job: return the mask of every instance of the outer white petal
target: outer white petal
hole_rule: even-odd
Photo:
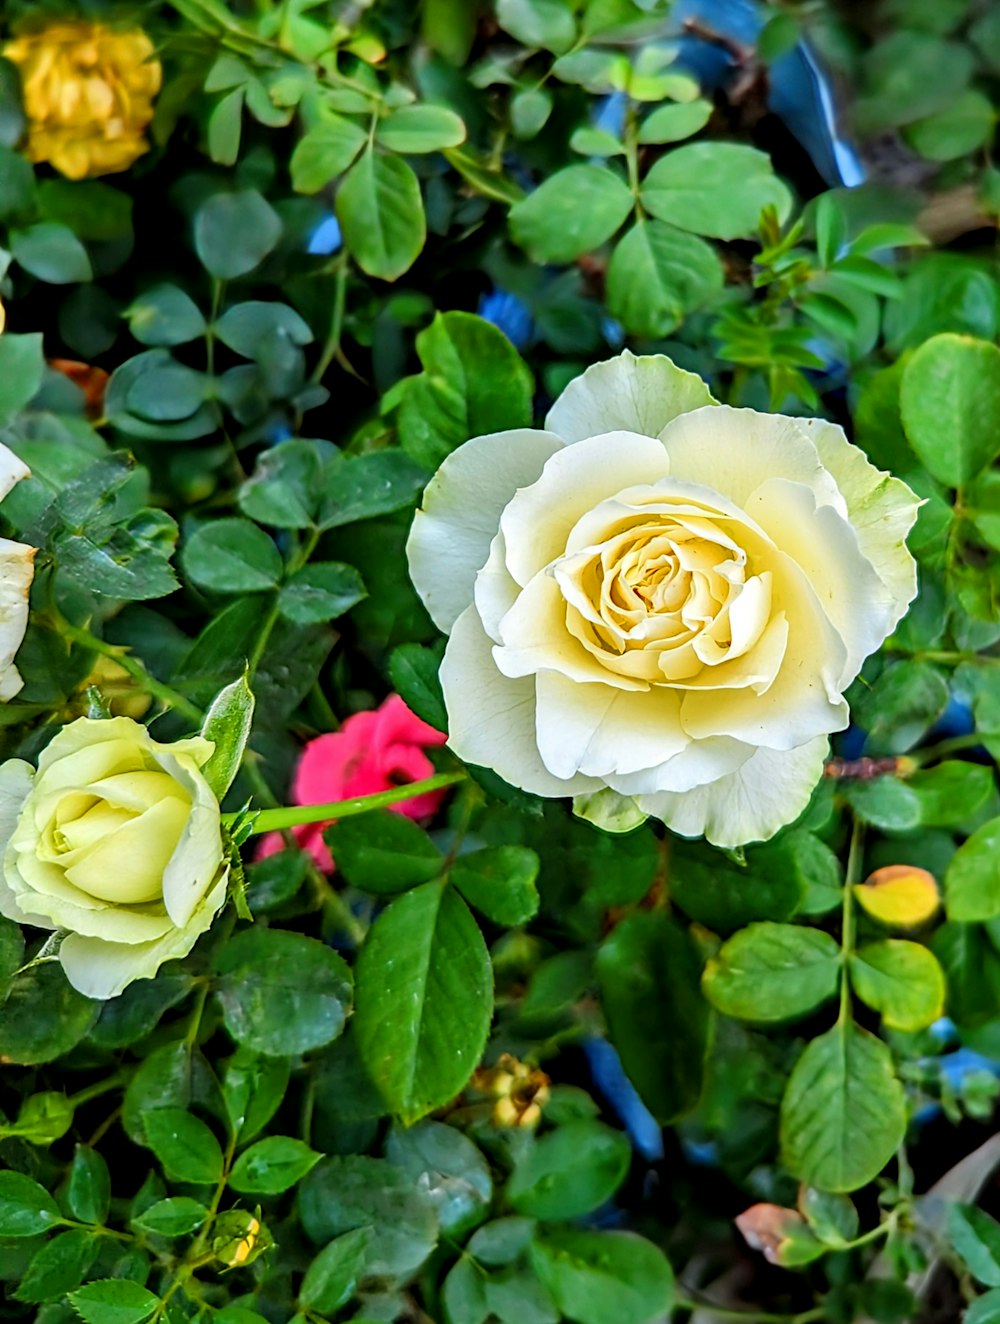
[[[25,802],[32,788],[34,771],[30,764],[18,759],[11,759],[0,765],[0,862],[2,861]],[[19,905],[16,894],[5,881],[4,870],[0,863],[0,914],[20,922],[32,922]]]
[[[617,357],[592,366],[568,385],[553,406],[546,419],[546,428],[573,443],[604,432],[628,430],[656,438],[670,420],[685,412],[715,403],[701,377],[677,367],[669,358],[659,355],[637,357],[627,350]]]
[[[609,786],[626,796],[650,795],[660,791],[684,792],[714,781],[742,767],[756,753],[756,747],[726,736],[720,736],[691,741],[684,750],[656,766],[630,774],[617,774],[607,777]]]
[[[475,577],[489,556],[491,542],[498,531],[501,513],[517,489],[535,483],[548,459],[565,445],[560,437],[540,430],[522,429],[484,435],[471,439],[446,458],[425,489],[421,509],[416,514],[406,546],[410,576],[434,623],[446,633],[472,600]]]
[[[751,409],[719,406],[682,415],[663,430],[661,438],[670,458],[670,476],[698,483],[708,483],[743,509],[752,493],[767,479],[780,477],[809,486],[816,494],[818,503],[830,505],[846,516],[846,502],[836,482],[826,468],[801,419],[761,413]]]
[[[156,941],[129,945],[71,933],[62,942],[58,955],[68,980],[78,991],[90,997],[103,1000],[116,996],[136,979],[153,977],[164,962],[186,956],[201,934],[207,931],[225,900],[227,869],[184,928],[173,928],[162,938]]]
[[[545,768],[538,751],[535,730],[535,678],[508,679],[499,672],[493,659],[493,641],[488,637],[473,606],[469,608],[455,622],[439,673],[449,720],[449,746],[464,761],[490,768],[511,785],[542,796],[560,796],[601,789],[601,780],[578,775],[564,780],[554,776]]]
[[[828,747],[825,737],[819,737],[798,748],[783,752],[760,749],[738,770],[715,781],[682,793],[665,792],[637,797],[636,802],[641,810],[660,819],[675,832],[686,837],[704,836],[713,844],[728,848],[770,838],[782,827],[796,819],[805,808],[821,775]]]
[[[917,594],[917,564],[906,547],[905,540],[916,519],[921,501],[906,483],[871,465],[861,449],[849,442],[840,427],[823,420],[803,420],[824,464],[837,482],[846,501],[850,520],[858,535],[861,549],[889,590],[894,604],[890,615],[889,632],[895,627]]]
[[[560,778],[569,778],[578,772],[607,780],[610,773],[631,773],[661,762],[684,749],[691,742],[680,726],[681,695],[662,687],[644,692],[628,691],[601,684],[581,684],[556,673],[540,672],[536,678],[537,711],[536,726],[538,749],[547,768]]]
[[[27,545],[0,538],[0,701],[8,701],[21,690],[23,682],[12,662],[23,640],[28,620],[29,594],[34,572],[33,561],[37,550]],[[4,494],[10,489],[0,482]],[[4,456],[0,455],[0,467]]]
[[[840,684],[842,690],[856,677],[865,658],[880,647],[898,618],[898,603],[860,547],[858,536],[850,523],[829,506],[817,506],[814,493],[802,485],[777,478],[764,483],[747,503],[748,512],[778,543],[807,576],[824,611],[848,649]]]
[[[537,572],[566,551],[569,536],[578,519],[599,503],[634,484],[651,484],[669,474],[669,463],[663,444],[647,436],[622,431],[595,435],[557,452],[548,460],[536,482],[518,491],[504,509],[499,523],[505,539],[507,568],[520,585],[526,585]]]
[[[31,475],[29,467],[5,445],[0,444],[0,501],[6,496],[17,482]]]
[[[216,877],[223,858],[218,801],[193,761],[183,756],[174,756],[158,751],[158,763],[181,784],[191,797],[191,810],[175,850],[163,873],[162,886],[163,902],[172,922],[180,929],[186,926]]]

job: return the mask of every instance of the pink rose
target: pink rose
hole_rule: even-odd
[[[423,750],[445,744],[447,737],[417,717],[397,694],[392,694],[375,711],[364,711],[349,717],[338,731],[319,736],[306,745],[299,760],[292,787],[292,800],[297,805],[323,804],[381,792],[432,776],[436,771]],[[292,828],[298,845],[309,852],[322,870],[331,873],[335,865],[321,834],[332,820]],[[436,812],[446,792],[439,789],[390,807],[415,821]],[[257,858],[264,858],[285,848],[281,833],[270,833],[263,837]]]

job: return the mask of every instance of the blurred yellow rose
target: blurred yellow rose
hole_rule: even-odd
[[[492,769],[511,784],[542,796],[575,795],[583,815],[617,831],[653,814],[677,832],[728,847],[768,837],[801,814],[822,771],[830,734],[848,725],[844,691],[901,618],[916,592],[916,566],[904,542],[921,503],[904,483],[876,470],[835,424],[727,407],[714,402],[702,380],[663,357],[626,354],[590,368],[568,386],[546,418],[546,431],[523,429],[473,438],[447,457],[427,488],[407,545],[412,580],[436,624],[450,635],[440,674],[449,720],[449,746],[465,761]]]
[[[227,875],[217,799],[200,771],[215,749],[211,741],[196,737],[167,744],[154,741],[145,727],[125,716],[101,720],[81,718],[60,730],[39,757],[37,772],[17,758],[0,765],[0,846],[5,848],[0,874],[0,913],[16,921],[66,932],[58,954],[71,985],[93,998],[111,998],[137,978],[152,977],[164,961],[184,956],[211,923],[225,900]]]
[[[27,153],[33,162],[48,162],[68,178],[75,180],[123,171],[149,149],[144,132],[153,115],[153,100],[160,87],[162,71],[149,38],[140,30],[117,32],[103,25],[81,21],[64,21],[18,36],[3,49],[4,56],[20,68],[28,126]]]

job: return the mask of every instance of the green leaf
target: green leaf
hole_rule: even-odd
[[[279,1107],[287,1090],[291,1071],[289,1059],[261,1057],[240,1046],[226,1064],[223,1082],[223,1094],[233,1133],[244,1143],[265,1127]]]
[[[73,1160],[70,1165],[66,1193],[66,1204],[73,1217],[81,1222],[98,1225],[106,1221],[110,1207],[110,1175],[106,1161],[100,1153],[86,1145],[78,1144],[75,1148]]]
[[[991,1290],[972,1301],[963,1317],[963,1324],[1000,1324],[1000,1290]]]
[[[31,1065],[50,1062],[68,1052],[88,1033],[98,1016],[101,1004],[80,994],[68,983],[60,965],[53,960],[26,968],[13,979],[7,1000],[0,1011],[0,1058],[8,1064]]]
[[[18,1238],[35,1236],[48,1231],[62,1221],[57,1205],[45,1188],[29,1177],[19,1172],[8,1170],[0,1170],[0,1238]]]
[[[777,923],[756,923],[736,933],[706,965],[702,986],[708,1000],[724,1014],[756,1022],[792,1020],[806,1015],[837,993],[841,972],[841,949],[829,934],[817,929]]]
[[[202,524],[192,533],[182,549],[181,560],[186,577],[201,588],[220,593],[239,593],[260,592],[277,586],[283,574],[282,559],[272,539],[251,521],[237,517],[219,519]]]
[[[399,450],[383,450],[349,458],[328,467],[323,483],[318,519],[319,526],[326,530],[397,511],[410,505],[426,482],[427,472]]]
[[[491,963],[481,932],[458,893],[439,882],[429,882],[397,898],[375,921],[358,958],[355,1028],[360,1056],[389,1106],[409,1124],[452,1098],[464,1087],[480,1059],[489,1029],[493,1003]]]
[[[339,956],[319,941],[296,933],[255,927],[241,932],[228,942],[216,958],[217,992],[227,1027],[236,1041],[266,1056],[291,1056],[329,1043],[342,1032],[351,999],[351,971]]]
[[[181,1108],[167,1107],[153,1110],[144,1119],[146,1138],[168,1176],[179,1181],[208,1184],[218,1182],[223,1172],[223,1155],[218,1141],[203,1121]]]
[[[718,852],[699,846],[689,854],[679,852],[672,863],[671,896],[688,917],[716,932],[728,934],[755,920],[785,921],[795,914],[805,894],[805,880],[801,869],[792,868],[783,860],[774,861],[771,846],[747,851],[747,868],[731,864]]]
[[[211,159],[219,164],[232,166],[238,158],[242,132],[242,120],[246,91],[246,87],[236,87],[220,98],[211,111],[208,122],[208,148]]]
[[[317,193],[342,174],[353,162],[367,141],[367,134],[354,120],[328,114],[323,121],[315,125],[298,141],[291,157],[290,166],[293,189],[297,192],[307,194]]]
[[[833,1028],[809,1042],[788,1079],[781,1109],[781,1141],[784,1164],[800,1179],[825,1191],[846,1192],[860,1188],[875,1178],[895,1153],[905,1134],[906,1112],[903,1088],[894,1073],[891,1054],[885,1043],[848,1020],[840,1020]]]
[[[496,18],[501,27],[525,46],[546,49],[559,55],[569,49],[576,37],[576,23],[570,7],[562,0],[496,0]]]
[[[718,142],[705,142],[683,146],[667,154],[654,164],[643,181],[641,197],[644,205],[652,215],[677,227],[698,234],[728,240],[749,236],[757,230],[762,210],[771,205],[783,222],[792,207],[788,188],[773,173],[770,159],[765,153],[741,144]]]
[[[1000,818],[994,818],[981,826],[958,848],[949,865],[944,879],[945,905],[949,919],[964,922],[990,920],[1000,915],[1000,869],[996,866],[1000,853]]]
[[[25,230],[12,231],[9,241],[14,260],[32,275],[49,284],[66,284],[91,280],[92,269],[85,247],[68,226],[52,222],[40,222]]]
[[[986,1023],[1000,1014],[1000,957],[983,928],[978,925],[948,921],[937,929],[932,938],[932,949],[944,970],[947,988],[947,1014],[961,1026],[974,1026]]]
[[[33,398],[41,385],[45,364],[40,333],[21,335],[5,333],[0,337],[0,426],[6,426]]]
[[[358,1281],[364,1273],[368,1250],[372,1237],[372,1230],[368,1227],[361,1227],[345,1233],[331,1241],[309,1265],[299,1291],[299,1300],[302,1305],[322,1315],[332,1315],[348,1302],[354,1294]]]
[[[902,661],[887,667],[854,706],[856,718],[868,732],[867,750],[880,753],[895,754],[904,753],[918,743],[929,728],[944,713],[949,697],[948,685],[938,669],[926,662]]]
[[[66,225],[81,239],[101,241],[131,239],[133,200],[127,194],[98,180],[74,181],[58,178],[41,181],[38,191],[39,208],[44,219]]]
[[[721,264],[713,249],[702,240],[657,220],[638,221],[616,246],[608,270],[607,298],[609,311],[633,334],[653,338],[665,335],[680,323],[685,315],[707,301],[724,284]]]
[[[578,163],[565,168],[548,178],[533,192],[511,209],[509,219],[512,236],[534,262],[569,263],[600,246],[620,228],[632,208],[633,198],[627,186],[610,168]]]
[[[798,1206],[813,1233],[824,1245],[838,1247],[843,1246],[857,1237],[859,1230],[859,1216],[854,1204],[848,1196],[821,1191],[809,1186],[802,1186],[799,1193]]]
[[[612,1197],[627,1175],[631,1160],[631,1147],[626,1135],[590,1119],[568,1122],[540,1136],[516,1164],[505,1189],[505,1199],[517,1213],[548,1221],[576,1218],[591,1212]]]
[[[171,346],[186,343],[202,335],[206,327],[205,318],[190,296],[175,285],[161,284],[150,289],[135,299],[125,312],[132,335],[143,344],[151,346]]]
[[[157,1202],[132,1219],[132,1226],[155,1235],[171,1238],[187,1235],[202,1226],[208,1216],[208,1209],[197,1200],[181,1196],[168,1198]]]
[[[851,783],[846,789],[846,798],[853,809],[864,822],[886,831],[902,832],[919,826],[921,819],[921,808],[919,799],[906,783],[889,776],[883,776],[871,781]]]
[[[248,189],[229,193],[219,193],[210,197],[198,208],[194,218],[194,241],[197,254],[202,264],[210,274],[220,280],[230,280],[246,274],[255,269],[276,246],[282,234],[281,218],[257,190]]]
[[[547,1229],[537,1235],[531,1250],[532,1265],[542,1283],[550,1291],[564,1317],[580,1324],[648,1324],[670,1316],[674,1301],[674,1280],[671,1266],[658,1246],[630,1232],[599,1232],[570,1228]]]
[[[536,884],[539,868],[539,858],[534,851],[522,846],[504,845],[479,850],[459,857],[450,870],[450,879],[470,904],[495,923],[508,927],[525,924],[535,916],[540,905]]]
[[[471,314],[454,311],[436,315],[432,324],[417,336],[416,347],[424,372],[406,381],[397,415],[402,448],[419,464],[431,472],[453,450],[473,436],[531,426],[533,385],[531,373],[509,340],[493,325]]]
[[[996,113],[990,99],[981,92],[967,88],[949,104],[934,114],[907,127],[904,135],[908,143],[922,156],[933,161],[950,161],[976,151],[992,138],[996,124]]]
[[[485,1324],[490,1314],[486,1301],[485,1291],[486,1279],[469,1258],[463,1257],[455,1262],[444,1282],[441,1296],[445,1324]]]
[[[700,992],[701,959],[687,931],[672,916],[660,912],[631,915],[615,927],[598,952],[597,965],[602,1004],[612,1038],[627,1074],[656,1119],[665,1125],[694,1107],[701,1093],[708,1033],[708,1008]]]
[[[243,1194],[278,1194],[296,1185],[318,1162],[321,1155],[300,1140],[283,1136],[269,1136],[244,1151],[236,1161],[229,1179],[229,1186]]]
[[[992,769],[952,758],[929,769],[919,771],[909,778],[907,784],[920,801],[921,823],[923,827],[952,827],[969,821],[990,798],[994,790],[994,779]]]
[[[858,98],[855,110],[855,122],[865,136],[920,119],[953,102],[968,82],[973,66],[973,54],[967,44],[943,40],[942,36],[901,27],[879,40],[866,52],[862,68],[867,94]]]
[[[388,281],[396,280],[413,265],[423,248],[426,237],[426,224],[418,179],[409,165],[399,157],[379,154],[369,147],[348,171],[337,192],[335,210],[342,229],[345,246],[366,274]]]
[[[340,455],[330,443],[316,440],[291,439],[264,451],[258,456],[253,475],[239,488],[238,501],[242,512],[256,521],[276,527],[301,529],[310,527],[318,510],[325,481],[325,468],[329,459]],[[350,462],[334,463],[334,470],[347,467]]]
[[[943,1015],[945,995],[944,974],[936,958],[928,948],[906,940],[889,939],[864,945],[849,957],[852,987],[859,998],[880,1013],[886,1028],[915,1033],[929,1026]]]
[[[86,1324],[140,1324],[149,1317],[160,1304],[159,1297],[131,1279],[112,1278],[91,1282],[69,1294],[69,1301]]]
[[[412,1181],[426,1186],[431,1194],[443,1231],[454,1239],[478,1223],[489,1210],[493,1192],[489,1163],[474,1143],[454,1127],[439,1122],[426,1120],[413,1127],[394,1126],[385,1144],[385,1157],[410,1177]]]
[[[444,646],[426,646],[415,643],[404,643],[395,649],[389,657],[389,677],[394,688],[416,715],[436,729],[443,732],[447,730],[447,717],[439,677],[439,672]]]
[[[415,154],[429,153],[459,146],[466,138],[465,126],[459,115],[443,106],[424,104],[412,104],[397,108],[386,118],[380,120],[376,132],[376,141],[391,151]]]
[[[325,834],[339,870],[352,886],[374,895],[391,895],[406,890],[440,876],[444,862],[440,851],[418,825],[402,815],[383,809],[334,823]]]
[[[239,769],[253,721],[255,701],[249,685],[247,673],[220,691],[205,714],[200,734],[215,745],[214,752],[200,770],[217,798],[221,801],[231,785]]]
[[[955,1203],[948,1208],[947,1219],[947,1233],[954,1249],[964,1262],[973,1277],[990,1287],[1000,1287],[1000,1224],[983,1210],[969,1204]]]
[[[215,412],[207,401],[210,383],[208,378],[180,364],[164,349],[157,348],[143,352],[122,364],[113,372],[105,393],[105,413],[116,428],[130,435],[161,441],[194,439],[214,431],[218,425]],[[143,410],[143,417],[137,416],[136,409]],[[165,418],[176,421],[156,421]]]
[[[353,566],[339,562],[317,563],[313,562],[291,575],[281,589],[278,601],[279,611],[283,617],[298,625],[324,624],[341,616],[366,597],[367,593],[361,576]]]
[[[223,1106],[216,1077],[209,1067],[203,1055],[183,1039],[165,1044],[153,1050],[137,1068],[127,1086],[124,1101],[122,1122],[127,1135],[137,1144],[146,1144],[145,1119],[154,1110],[166,1107],[186,1109],[194,1105],[214,1115],[222,1114]]]
[[[552,112],[553,100],[551,93],[541,87],[526,87],[517,92],[512,99],[510,105],[511,128],[515,136],[523,140],[532,139],[538,134],[547,122]]]
[[[298,1196],[300,1218],[305,1233],[313,1242],[324,1243],[353,1230],[368,1229],[372,1232],[365,1263],[365,1277],[409,1280],[432,1252],[438,1240],[439,1227],[430,1193],[413,1182],[412,1178],[386,1160],[365,1156],[335,1157],[321,1161],[303,1181]]]
[[[700,98],[686,103],[664,105],[653,111],[642,123],[639,133],[639,142],[644,143],[662,143],[682,140],[696,133],[707,124],[713,110],[711,102]]]
[[[215,324],[214,332],[218,340],[236,353],[248,359],[257,359],[272,341],[286,340],[297,346],[308,345],[314,338],[311,328],[296,311],[284,303],[263,301],[245,301],[229,308]]]
[[[100,1245],[96,1236],[87,1230],[73,1229],[59,1234],[44,1245],[33,1257],[14,1295],[17,1300],[32,1303],[37,1303],[60,1298],[80,1285],[96,1258]]]
[[[948,333],[932,337],[913,353],[903,370],[900,398],[903,425],[912,448],[933,477],[951,487],[959,487],[976,477],[1000,452],[1000,350],[994,345],[965,336]]]
[[[0,916],[0,1005],[6,997],[16,973],[23,963],[24,951],[24,938],[20,926],[13,921]]]

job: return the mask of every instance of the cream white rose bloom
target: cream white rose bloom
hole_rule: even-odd
[[[28,620],[29,594],[33,576],[33,564],[36,548],[0,537],[0,702],[7,702],[21,690],[23,683],[13,661],[23,640]],[[30,474],[28,467],[6,446],[0,445],[0,501],[7,495],[16,483]]]
[[[473,438],[449,456],[428,485],[407,545],[411,576],[435,623],[450,636],[441,671],[452,749],[465,761],[493,769],[510,784],[540,795],[592,797],[590,814],[626,825],[634,806],[683,834],[730,846],[768,837],[802,812],[821,773],[830,734],[847,726],[846,688],[901,618],[916,592],[915,562],[904,544],[920,503],[907,485],[875,469],[835,424],[718,406],[701,380],[662,357],[625,354],[591,368],[569,385],[547,417],[545,430],[517,430]]]
[[[221,836],[219,804],[200,770],[214,751],[213,743],[199,736],[166,744],[153,740],[145,727],[125,716],[102,720],[80,718],[62,729],[39,756],[37,773],[21,759],[0,765],[0,844],[5,848],[0,873],[0,912],[12,920],[65,932],[58,954],[71,985],[99,1000],[115,996],[136,978],[151,977],[164,961],[184,956],[209,926],[225,900],[227,869]]]

